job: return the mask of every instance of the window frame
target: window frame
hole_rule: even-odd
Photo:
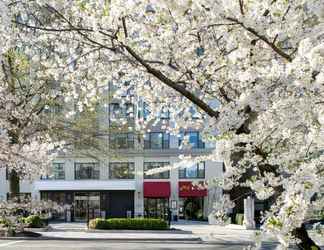
[[[190,134],[196,134],[197,140],[194,144],[195,145],[190,147],[193,149],[203,149],[205,148],[205,144],[201,139],[200,132],[198,131],[185,131],[180,133],[180,137],[178,139],[178,146],[180,147],[182,143],[183,139],[185,136],[189,135],[189,143],[191,146],[190,139]]]
[[[51,179],[56,180],[65,180],[65,163],[58,162],[54,162],[53,164],[52,162],[52,168],[53,178]],[[54,166],[56,166],[54,165],[62,167],[61,172],[63,172],[63,178],[57,178],[57,176],[55,174],[55,170]]]
[[[108,104],[109,108],[108,107],[109,113],[109,121],[111,122],[114,120],[127,119],[125,120],[129,121],[135,118],[135,107],[134,103],[130,102],[122,103],[117,102],[113,102]],[[116,111],[120,112],[115,116],[115,113]],[[130,106],[132,110],[129,113],[129,108]],[[118,108],[113,108],[113,107],[117,107]],[[114,115],[115,117],[112,117]]]
[[[155,169],[157,167],[149,168],[145,167],[150,165],[157,164],[162,164],[162,168],[163,167],[167,165],[170,165],[170,162],[157,162],[151,161],[149,162],[144,162],[143,167],[143,178],[146,179],[170,179],[170,170],[164,171],[160,173],[158,173],[151,175],[146,175],[145,172],[151,169]],[[163,176],[163,174],[166,174],[166,176]]]
[[[135,136],[133,132],[124,132],[126,133],[121,133],[113,134],[110,136],[109,137],[109,147],[112,149],[134,149],[135,147]],[[117,143],[113,143],[115,142],[113,141],[117,142],[118,138],[119,137],[125,139],[126,144],[125,147],[117,147]],[[125,135],[125,137],[123,138],[122,135]]]
[[[100,178],[100,167],[99,163],[95,162],[75,162],[74,165],[74,180],[99,180]],[[91,170],[91,176],[86,178],[80,178],[81,177],[80,174],[78,179],[77,176],[77,172],[81,170],[77,170],[77,166],[79,165],[81,169],[82,164],[83,165],[88,165],[87,167],[89,170],[89,166],[92,165],[93,170]],[[96,172],[94,172],[97,171],[98,176],[96,176]],[[96,170],[95,169],[95,168],[99,168]]]
[[[194,165],[187,168],[179,168],[178,174],[178,178],[181,179],[205,179],[206,173],[206,166],[205,161],[203,161],[195,164]],[[188,176],[188,169],[193,167],[195,166],[196,168],[196,176]],[[202,170],[200,168],[201,165],[199,164],[203,164],[203,174],[200,174]]]
[[[131,180],[135,179],[135,163],[133,162],[110,162],[109,165],[109,180]],[[127,170],[128,168],[127,175],[127,176],[120,178],[113,177],[112,172],[113,174],[112,169],[114,168],[113,165],[115,164],[120,164],[122,166],[123,164],[127,164]]]
[[[152,132],[146,133],[144,140],[144,149],[150,149],[157,150],[166,149],[170,149],[170,134],[165,132],[158,131],[156,132]],[[152,134],[162,134],[161,139],[161,148],[152,148]],[[167,143],[164,142],[168,141],[167,142]],[[147,144],[145,143],[148,142]]]

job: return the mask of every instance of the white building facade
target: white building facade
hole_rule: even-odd
[[[221,177],[223,164],[210,161],[202,162],[184,169],[173,169],[161,173],[148,176],[144,171],[154,167],[165,166],[179,161],[180,150],[176,148],[157,150],[145,150],[141,153],[124,153],[122,160],[108,159],[98,161],[91,158],[69,158],[65,157],[57,158],[53,163],[54,170],[52,178],[43,180],[20,180],[20,194],[30,196],[34,199],[52,200],[62,205],[68,205],[71,210],[71,221],[83,221],[90,217],[125,217],[129,216],[164,217],[170,207],[174,218],[195,219],[206,219],[212,208],[212,204],[222,192],[215,187],[207,189],[196,186],[195,184],[216,177]],[[0,199],[7,199],[9,191],[9,182],[5,168],[0,168]],[[209,149],[193,149],[191,153],[196,154],[207,153]],[[66,215],[60,215],[58,219],[65,219]]]
[[[199,131],[191,130],[182,131],[182,135],[170,135],[158,125],[151,128],[144,138],[135,135],[132,131],[115,134],[108,140],[107,146],[115,145],[115,157],[90,158],[70,155],[62,155],[53,161],[53,169],[51,178],[42,178],[35,180],[20,180],[20,194],[36,199],[51,200],[65,206],[67,211],[63,214],[58,214],[56,219],[78,221],[84,221],[90,218],[103,217],[107,218],[116,217],[164,217],[170,209],[174,219],[181,218],[199,220],[206,219],[211,211],[213,204],[221,194],[221,190],[214,187],[201,187],[194,184],[205,182],[213,178],[222,178],[223,163],[209,161],[201,162],[185,168],[175,169],[152,175],[144,174],[147,170],[171,165],[179,160],[179,155],[199,155],[211,153],[214,146],[206,144],[202,141]],[[110,103],[107,117],[101,117],[99,123],[103,126],[116,126],[116,119],[125,118],[131,125],[137,117],[133,114],[139,114],[135,105],[126,103],[126,108],[117,103]],[[5,168],[0,168],[0,199],[8,199],[9,187],[8,174]],[[189,139],[190,149],[179,149],[184,135]],[[168,117],[163,117],[165,123]],[[112,116],[115,122],[110,121]]]

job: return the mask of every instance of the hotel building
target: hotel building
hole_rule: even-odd
[[[56,219],[76,221],[85,221],[90,218],[103,217],[107,218],[116,217],[164,217],[170,208],[174,219],[178,218],[198,220],[206,219],[211,211],[213,203],[218,198],[222,191],[216,187],[203,189],[192,184],[213,178],[222,176],[222,163],[209,161],[201,162],[185,168],[180,168],[151,175],[144,173],[149,169],[166,166],[179,161],[179,155],[201,155],[210,153],[214,146],[203,142],[199,131],[191,130],[182,131],[178,136],[170,134],[163,130],[161,125],[151,126],[150,132],[140,138],[132,132],[112,134],[108,140],[107,146],[114,148],[116,157],[105,157],[98,159],[76,156],[67,153],[61,155],[54,160],[52,166],[52,173],[50,177],[33,180],[20,180],[20,194],[30,196],[34,199],[53,200],[66,207],[65,213],[56,215]],[[109,120],[109,126],[116,122],[116,118],[126,117],[130,123],[142,115],[138,110],[137,106],[128,103],[122,105],[116,102],[109,105],[107,114],[108,118],[102,120]],[[5,168],[0,168],[0,199],[7,199],[9,191],[8,175]],[[189,139],[190,149],[179,149],[184,136]],[[168,120],[168,114],[164,119]],[[113,123],[111,117],[115,118]]]

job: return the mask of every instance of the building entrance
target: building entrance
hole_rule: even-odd
[[[203,197],[188,197],[186,198],[180,198],[179,201],[179,217],[183,219],[190,220],[202,220],[203,218],[203,206],[204,208],[203,201],[204,203]]]
[[[101,216],[100,213],[100,193],[98,192],[79,192],[74,194],[74,221],[79,221],[77,222],[86,221],[89,219],[97,218]]]
[[[145,217],[154,218],[158,218],[167,219],[168,206],[169,200],[168,202],[168,198],[145,198],[144,201],[144,207]]]

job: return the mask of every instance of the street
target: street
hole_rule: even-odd
[[[205,250],[209,249],[230,250],[234,250],[243,249],[244,245],[230,244],[207,244],[199,242],[167,242],[163,241],[159,242],[130,242],[108,241],[80,240],[76,240],[72,241],[64,240],[18,240],[14,241],[8,240],[2,240],[0,243],[0,250],[22,250],[20,249],[28,250],[44,250],[42,249],[51,250],[96,250],[112,249],[121,250],[149,250],[153,249],[162,250],[185,249],[196,249]],[[269,245],[262,248],[262,249],[267,250],[275,249],[275,245]]]

